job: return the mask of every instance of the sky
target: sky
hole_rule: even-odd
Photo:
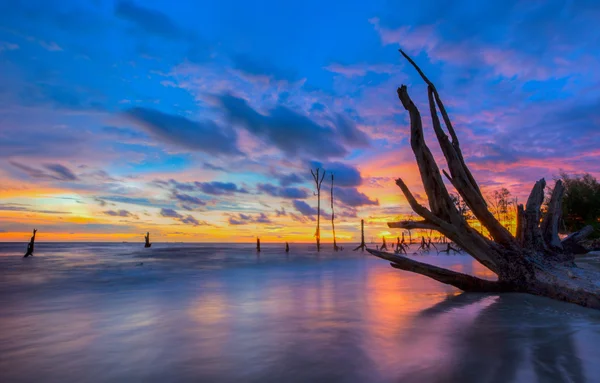
[[[0,241],[27,241],[34,226],[40,241],[141,241],[148,230],[153,241],[214,242],[251,242],[259,235],[263,241],[312,242],[316,223],[317,199],[310,169],[325,169],[321,200],[323,242],[331,241],[331,173],[334,177],[336,232],[340,242],[357,242],[360,237],[360,218],[366,221],[367,238],[399,234],[388,230],[384,223],[408,216],[411,210],[394,181],[401,176],[424,204],[422,186],[409,142],[408,117],[397,98],[396,88],[404,83],[423,114],[427,140],[442,168],[446,167],[429,126],[426,87],[413,69],[399,56],[398,47],[410,54],[436,85],[458,133],[467,163],[486,194],[505,186],[522,202],[537,178],[550,180],[560,172],[600,174],[600,2],[593,0],[415,1],[266,1],[64,0],[16,1],[0,0]]]

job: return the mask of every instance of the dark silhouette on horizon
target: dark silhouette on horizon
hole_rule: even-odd
[[[354,251],[361,249],[363,252],[366,248],[366,245],[364,237],[364,221],[365,220],[361,219],[361,241],[360,245],[355,248]]]
[[[150,248],[152,244],[150,243],[149,238],[149,233],[148,231],[145,237],[145,246],[143,247],[147,248]]]
[[[33,256],[34,248],[35,237],[36,235],[37,229],[33,229],[33,234],[31,238],[29,243],[28,243],[26,252],[24,256],[24,258],[31,256]]]
[[[316,168],[316,173],[312,169],[310,170],[316,185],[317,192],[316,195],[318,199],[317,212],[317,226],[315,234],[316,240],[317,250],[319,253],[320,249],[320,199],[321,185],[325,176],[326,172],[327,171],[323,170],[323,174],[319,180],[319,174],[320,168]]]

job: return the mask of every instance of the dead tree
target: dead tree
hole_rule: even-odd
[[[24,258],[26,257],[33,256],[35,240],[36,232],[37,234],[37,229],[33,229],[32,237],[31,237],[30,241],[27,246],[26,252],[24,256]]]
[[[261,251],[260,240],[257,236],[256,245],[256,251],[259,252]]]
[[[388,223],[391,228],[436,230],[444,235],[470,255],[497,275],[497,281],[486,280],[413,260],[400,255],[368,250],[372,254],[390,261],[395,268],[415,272],[466,291],[493,292],[519,292],[548,297],[589,307],[600,309],[600,272],[591,269],[578,267],[575,263],[573,254],[559,246],[557,222],[554,218],[560,211],[562,203],[560,196],[561,184],[554,188],[550,210],[542,217],[540,208],[544,198],[545,179],[538,180],[535,184],[525,206],[520,207],[517,219],[519,231],[514,237],[489,211],[484,198],[471,172],[465,162],[457,136],[445,108],[435,87],[411,58],[401,51],[403,55],[417,71],[428,87],[428,99],[433,128],[450,172],[446,176],[468,206],[475,217],[490,234],[491,240],[472,228],[456,208],[443,181],[437,164],[425,140],[420,112],[408,94],[407,87],[403,84],[397,91],[399,99],[410,115],[411,144],[429,204],[429,209],[419,203],[401,178],[395,180],[414,212],[421,216],[423,220]],[[438,108],[450,137],[443,130],[438,114]]]
[[[334,220],[335,215],[334,214],[334,196],[333,192],[334,186],[334,175],[332,172],[331,177],[331,209],[332,213],[331,218],[332,223],[333,241],[333,245],[334,251],[338,251],[339,249],[336,242],[336,238]]]
[[[317,247],[317,251],[320,251],[320,195],[321,185],[323,180],[325,176],[326,171],[324,170],[322,175],[319,180],[319,174],[320,168],[316,168],[316,175],[311,168],[311,173],[316,184],[317,193],[316,194],[318,199],[317,214],[317,226],[315,234],[316,241]]]
[[[354,251],[360,249],[363,251],[366,249],[366,245],[364,235],[364,221],[365,220],[361,219],[361,241],[360,245],[355,248]]]
[[[145,246],[143,247],[147,248],[150,248],[152,244],[150,243],[149,238],[149,233],[148,231],[145,237]]]

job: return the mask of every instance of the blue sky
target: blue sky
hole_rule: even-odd
[[[409,211],[393,180],[401,175],[418,192],[419,180],[407,140],[407,116],[395,96],[395,89],[404,82],[421,108],[426,108],[426,89],[414,71],[402,61],[397,49],[404,48],[436,83],[459,132],[468,161],[486,191],[505,186],[522,199],[537,178],[555,176],[559,171],[600,173],[600,78],[599,74],[600,4],[594,1],[427,1],[402,3],[383,1],[308,1],[297,3],[274,1],[61,1],[0,1],[0,174],[5,181],[0,189],[0,236],[15,240],[35,224],[65,239],[107,239],[116,232],[128,239],[151,227],[161,239],[219,240],[218,233],[234,228],[244,241],[261,232],[267,238],[311,239],[316,204],[309,169],[318,164],[336,174],[341,236],[354,241],[359,218],[367,218],[374,236],[386,231],[384,222]]]

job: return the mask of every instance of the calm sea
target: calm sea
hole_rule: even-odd
[[[494,295],[465,294],[427,278],[393,269],[384,261],[352,250],[350,244],[341,252],[324,251],[317,253],[314,245],[292,243],[289,255],[282,244],[265,244],[259,255],[252,244],[155,244],[148,250],[141,244],[73,243],[37,243],[34,258],[22,259],[26,244],[0,244],[0,382],[465,382],[600,382],[600,312],[532,296],[517,294]],[[415,255],[417,259],[484,277],[493,277],[467,255]]]

